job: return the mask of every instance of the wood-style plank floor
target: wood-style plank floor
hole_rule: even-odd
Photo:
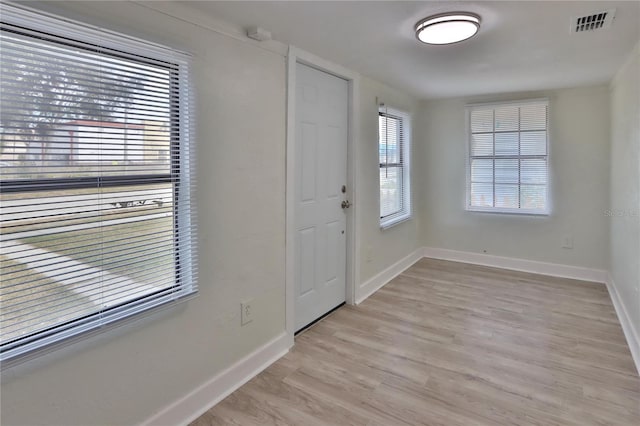
[[[640,425],[640,381],[605,285],[429,259],[422,259],[357,307],[344,306],[297,337],[293,350],[195,421],[194,426],[217,425],[448,425],[577,425]]]

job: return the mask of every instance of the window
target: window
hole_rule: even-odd
[[[386,228],[405,220],[411,218],[410,177],[409,163],[410,157],[410,119],[408,114],[382,105],[379,110],[379,154],[380,176],[380,227]]]
[[[0,43],[2,54],[0,78],[0,260],[2,279],[0,286],[0,356],[2,361],[191,294],[197,291],[193,208],[192,204],[193,154],[187,56],[169,49],[3,4]]]
[[[469,149],[467,191],[467,209],[477,211],[530,214],[548,214],[549,209],[548,198],[548,100],[533,100],[514,103],[469,106],[467,124]]]

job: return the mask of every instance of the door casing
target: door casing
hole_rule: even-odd
[[[294,343],[295,323],[295,240],[295,173],[296,169],[295,158],[295,145],[296,65],[300,63],[347,80],[348,84],[348,127],[347,150],[347,196],[351,204],[346,220],[346,290],[345,299],[348,304],[355,304],[356,283],[358,282],[358,262],[356,237],[358,233],[356,217],[357,211],[356,171],[355,144],[358,126],[357,119],[358,115],[357,104],[359,97],[359,74],[311,54],[293,46],[289,46],[287,58],[287,118],[286,141],[286,231],[285,302],[286,308],[285,313],[286,333],[291,347]]]

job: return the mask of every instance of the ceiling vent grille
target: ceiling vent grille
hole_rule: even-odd
[[[603,29],[610,27],[615,16],[615,9],[611,9],[587,15],[576,17],[572,19],[572,32],[576,33],[592,31]]]

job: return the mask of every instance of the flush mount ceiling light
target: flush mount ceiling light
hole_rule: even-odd
[[[415,27],[416,37],[421,41],[428,44],[440,45],[456,43],[470,38],[476,34],[480,27],[480,17],[474,14],[463,12],[449,12],[428,17],[418,22]]]

